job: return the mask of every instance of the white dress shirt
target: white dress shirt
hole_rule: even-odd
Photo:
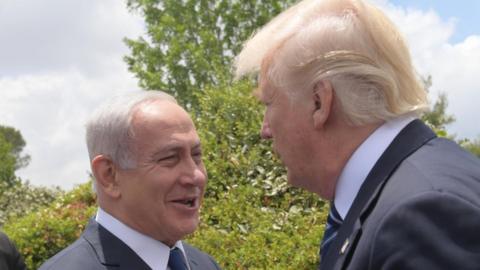
[[[121,240],[135,252],[152,270],[169,270],[167,266],[170,253],[170,248],[161,242],[139,232],[129,227],[114,217],[109,214],[99,207],[96,216],[95,220],[106,229]],[[177,241],[174,247],[178,247],[182,252],[185,258],[185,262],[188,262],[183,246],[181,241]],[[190,269],[188,263],[187,264],[188,269]]]
[[[337,210],[344,220],[353,202],[359,191],[361,186],[377,161],[394,139],[406,125],[407,125],[416,118],[415,117],[407,115],[388,121],[375,130],[355,151],[344,167],[337,183],[335,192],[334,203]]]

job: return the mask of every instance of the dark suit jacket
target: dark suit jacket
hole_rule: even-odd
[[[340,269],[368,270],[391,269],[399,270],[418,269],[424,270],[433,269],[480,269],[480,160],[462,149],[455,143],[445,139],[437,138],[434,133],[419,120],[415,120],[405,127],[386,150],[367,177],[345,218],[344,222],[320,266],[321,270]]]
[[[6,235],[2,232],[0,232],[0,270],[22,270],[26,269],[26,267],[21,256],[15,246]]]
[[[51,258],[40,267],[40,270],[107,270],[147,270],[151,269],[137,254],[118,238],[112,234],[102,226],[92,219],[81,237],[72,244]],[[191,270],[212,270],[220,269],[214,260],[208,255],[189,245],[184,243],[183,245],[187,256],[189,265]]]

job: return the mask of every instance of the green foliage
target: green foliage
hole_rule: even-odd
[[[26,182],[17,181],[13,186],[9,186],[4,182],[0,182],[0,190],[4,190],[0,194],[0,227],[4,224],[6,220],[18,218],[48,205],[61,195],[62,191],[58,188],[35,187]]]
[[[27,166],[30,160],[30,155],[22,155],[23,148],[25,147],[26,143],[23,137],[20,132],[14,128],[6,126],[0,125],[0,134],[11,146],[11,153],[15,158],[15,170],[22,168]]]
[[[15,175],[15,171],[20,168],[25,167],[31,158],[27,155],[21,155],[26,143],[20,132],[14,128],[0,125],[0,227],[8,218],[17,218],[48,204],[52,202],[61,192],[58,188],[49,188],[35,187],[26,182],[24,182]]]
[[[456,119],[451,115],[447,115],[446,111],[448,104],[447,97],[445,93],[441,93],[438,98],[433,105],[430,110],[423,114],[422,119],[427,124],[436,132],[438,136],[443,137],[449,137],[446,130],[446,125],[453,123]]]
[[[480,158],[480,137],[474,140],[467,140],[467,139],[460,142],[460,145],[470,152],[474,155]]]
[[[446,126],[454,122],[455,120],[454,116],[446,114],[446,110],[448,106],[448,102],[447,97],[445,93],[440,93],[438,98],[428,111],[425,112],[422,116],[422,120],[434,130],[439,137],[444,137],[453,138],[446,132]],[[424,85],[425,91],[429,92],[432,85],[432,78],[430,75],[422,79]]]
[[[15,157],[12,153],[12,147],[10,143],[0,134],[0,183],[3,183],[0,187],[0,196],[5,189],[15,185],[16,180],[15,171],[15,163],[16,165]]]
[[[143,89],[161,89],[174,95],[182,105],[190,104],[194,107],[198,104],[194,92],[203,90],[206,86],[217,85],[230,80],[231,76],[230,69],[233,57],[238,53],[244,41],[259,27],[295,1],[291,0],[282,1],[276,0],[167,0],[128,0],[128,5],[131,9],[139,12],[144,16],[148,37],[141,37],[136,40],[132,39],[125,39],[131,51],[131,55],[124,57],[131,72],[135,73]]]
[[[0,195],[7,189],[12,187],[16,185],[20,180],[16,178],[15,171],[28,165],[31,156],[26,155],[22,155],[23,149],[26,144],[24,139],[19,131],[11,127],[0,125]]]
[[[194,235],[186,241],[209,253],[219,262],[223,269],[314,269],[318,263],[318,246],[324,229],[323,225],[325,221],[325,209],[310,208],[306,210],[292,206],[288,212],[283,209],[263,207],[262,202],[259,198],[258,189],[250,186],[239,186],[230,190],[222,195],[220,200],[209,198],[205,199],[202,215],[202,223]]]
[[[71,192],[59,198],[48,207],[29,214],[21,218],[11,219],[5,225],[4,230],[16,244],[19,250],[22,254],[29,269],[38,269],[42,263],[78,238],[86,225],[88,220],[94,213],[96,209],[95,204],[95,199],[91,191],[91,182],[78,187]]]
[[[446,126],[454,122],[455,122],[455,116],[447,114],[448,101],[447,97],[445,93],[440,93],[437,99],[430,109],[422,115],[422,120],[432,128],[436,133],[439,137],[443,137],[448,138],[454,140],[456,136],[453,134],[447,134]],[[480,157],[480,138],[475,140],[471,140],[465,138],[461,139],[458,139],[455,141],[468,151],[475,155],[475,156]],[[426,91],[428,91],[432,84],[432,78],[433,77],[429,76],[423,79]]]

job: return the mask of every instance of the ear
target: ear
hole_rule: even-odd
[[[333,87],[329,81],[323,80],[325,81],[320,81],[315,84],[313,91],[313,97],[315,104],[315,109],[313,113],[313,120],[315,129],[322,129],[330,116],[333,102]]]
[[[95,178],[97,190],[112,198],[119,198],[121,194],[119,184],[117,180],[117,170],[115,165],[113,161],[109,158],[103,155],[99,155],[94,158],[91,163],[92,171]]]

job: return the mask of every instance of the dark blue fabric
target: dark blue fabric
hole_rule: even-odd
[[[336,237],[338,230],[342,224],[343,221],[340,215],[336,209],[334,204],[332,202],[329,214],[327,218],[326,228],[324,234],[321,244],[320,249],[321,262],[325,256],[330,245]]]
[[[188,268],[185,261],[185,258],[182,252],[179,248],[175,247],[175,248],[170,250],[170,254],[168,264],[171,270],[188,270]]]

